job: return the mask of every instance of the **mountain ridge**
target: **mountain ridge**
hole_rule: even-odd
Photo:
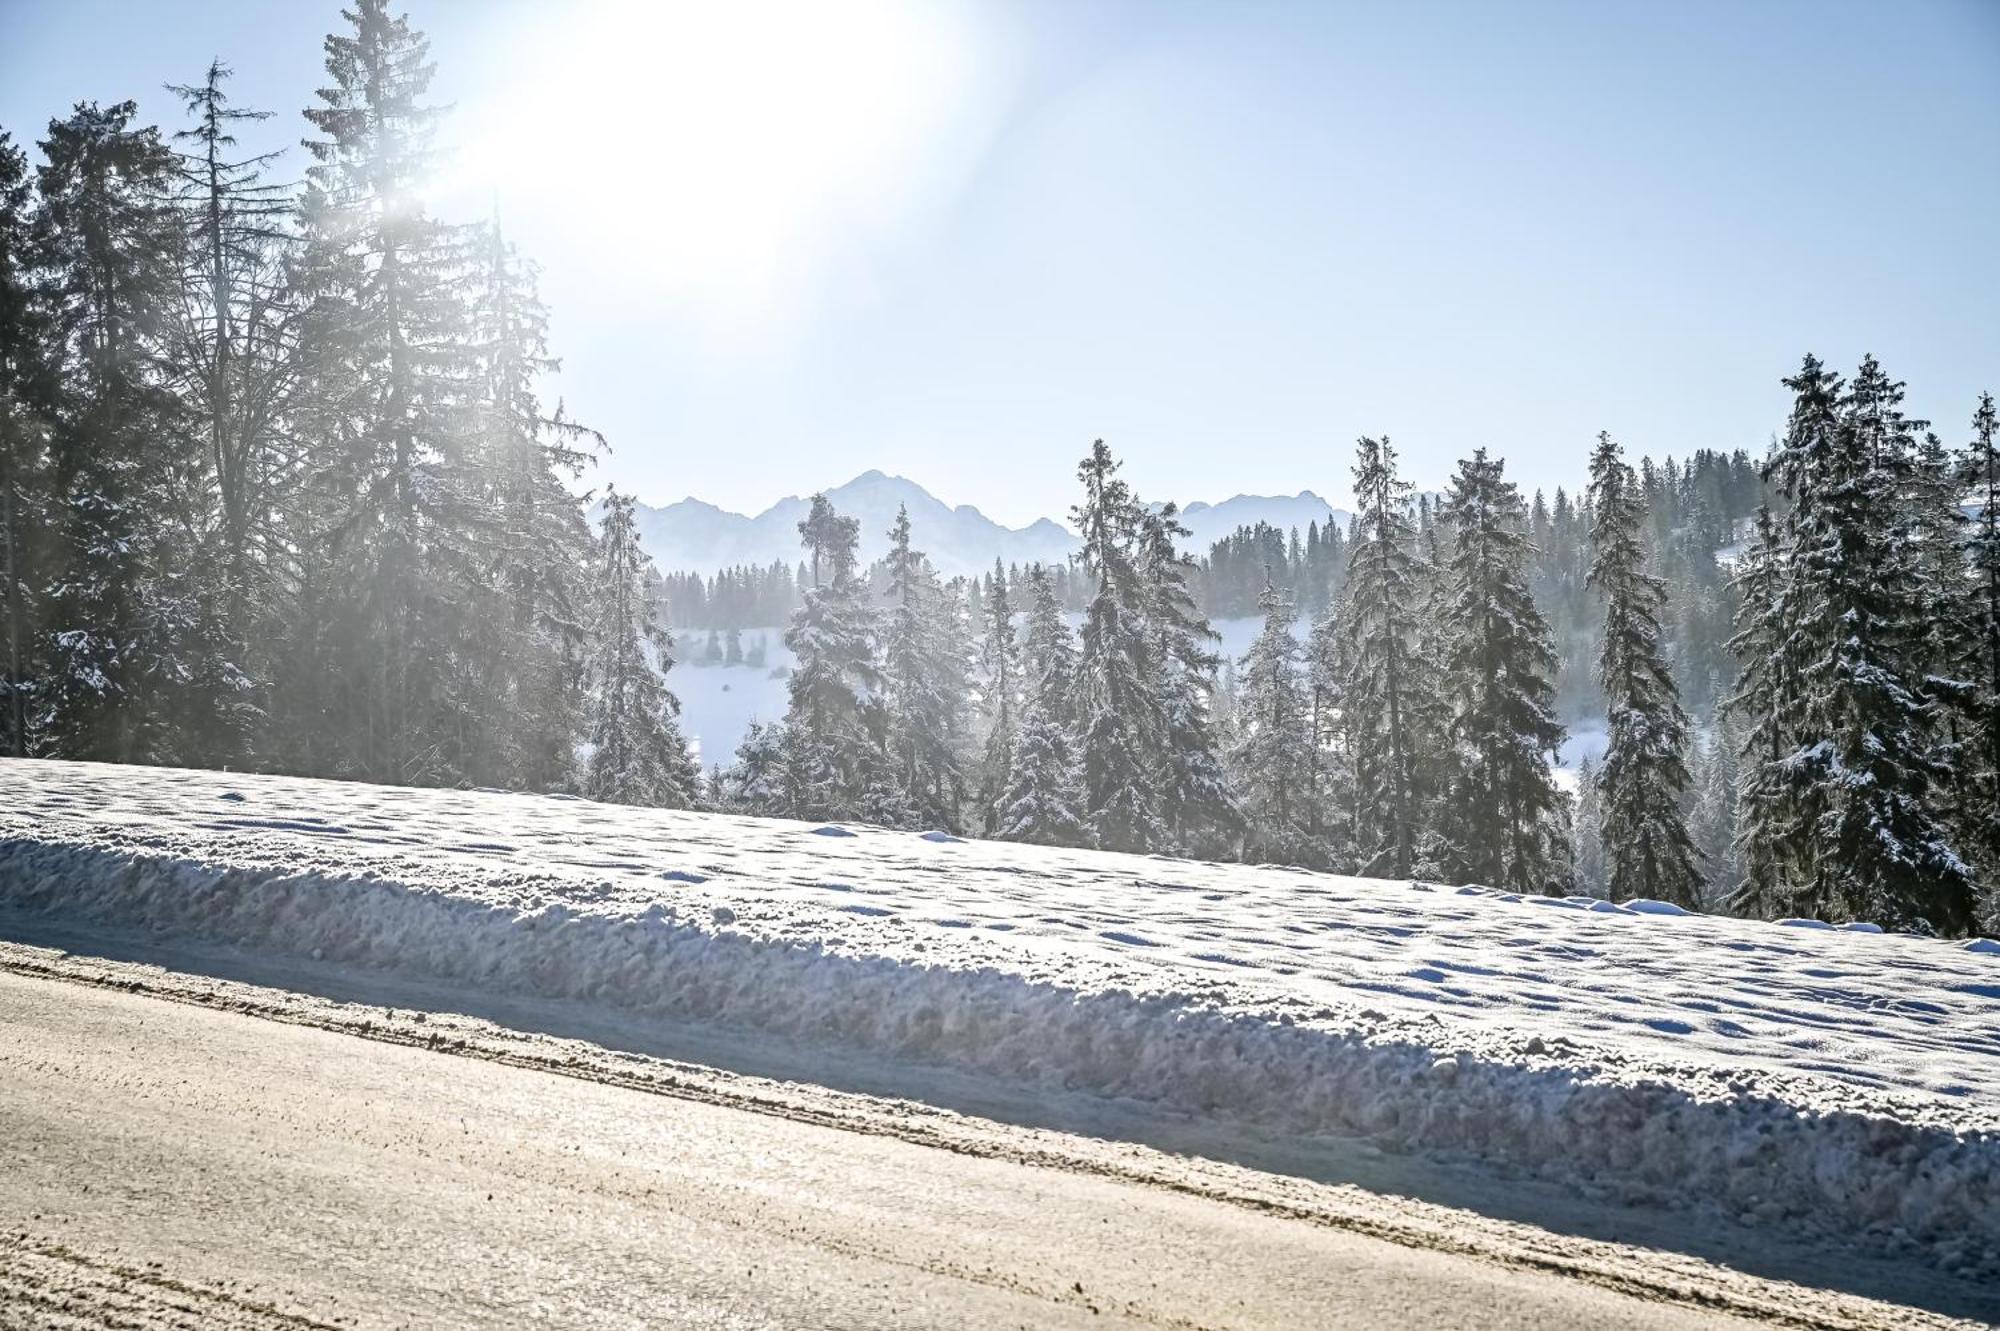
[[[888,530],[900,505],[909,507],[913,542],[945,576],[971,575],[990,569],[996,557],[1006,564],[1060,563],[1077,550],[1079,538],[1060,522],[1045,516],[1017,529],[990,518],[972,504],[947,505],[917,481],[871,469],[824,492],[838,511],[861,522],[861,558],[870,562],[888,549]],[[796,527],[809,508],[809,497],[786,494],[756,514],[737,513],[691,495],[666,505],[634,504],[641,544],[662,572],[693,572],[709,575],[723,568],[745,564],[794,563],[801,557]],[[1198,556],[1236,528],[1263,521],[1287,530],[1315,520],[1345,522],[1348,515],[1308,489],[1293,496],[1237,495],[1219,502],[1193,501],[1180,511],[1183,524],[1191,530],[1183,548]]]

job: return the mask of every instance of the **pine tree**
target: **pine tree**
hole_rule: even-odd
[[[167,727],[173,687],[191,671],[179,652],[184,625],[159,597],[155,572],[174,563],[166,519],[169,469],[183,431],[181,405],[169,390],[169,331],[180,288],[181,232],[171,198],[175,159],[155,130],[132,128],[133,103],[104,107],[80,103],[69,119],[51,123],[38,180],[39,208],[34,222],[36,258],[53,325],[48,329],[60,385],[48,448],[54,548],[41,601],[43,687],[38,696],[39,727],[52,750],[71,758],[132,762],[173,758],[176,738]]]
[[[1321,847],[1328,866],[1339,868],[1350,866],[1353,857],[1355,790],[1348,740],[1350,719],[1346,702],[1346,682],[1350,676],[1347,654],[1349,645],[1337,604],[1328,603],[1314,624],[1305,648],[1305,685],[1307,694],[1308,822],[1314,842]]]
[[[1397,475],[1396,455],[1387,438],[1359,440],[1354,475],[1357,512],[1350,544],[1345,621],[1349,642],[1345,704],[1357,796],[1354,825],[1356,868],[1359,873],[1407,878],[1417,861],[1417,840],[1427,809],[1426,767],[1435,752],[1434,682],[1424,678],[1424,663],[1415,650],[1417,628],[1412,614],[1430,572],[1417,550],[1418,533],[1412,519],[1412,486]]]
[[[590,673],[589,736],[592,748],[584,770],[583,793],[595,800],[677,808],[693,807],[700,789],[700,774],[676,721],[680,705],[662,679],[673,663],[669,639],[659,625],[648,583],[650,562],[639,546],[632,498],[607,489],[596,565],[597,616]]]
[[[1460,464],[1443,515],[1455,531],[1449,567],[1452,594],[1446,692],[1452,704],[1451,732],[1456,761],[1447,807],[1451,866],[1460,881],[1487,883],[1518,891],[1545,891],[1556,884],[1568,855],[1560,825],[1566,811],[1548,763],[1565,734],[1553,713],[1555,655],[1547,627],[1525,585],[1530,549],[1525,535],[1526,511],[1517,488],[1502,478],[1502,465],[1482,449]]]
[[[1219,637],[1199,610],[1190,586],[1197,567],[1178,547],[1188,533],[1171,502],[1156,511],[1140,512],[1139,572],[1146,597],[1146,613],[1161,710],[1160,761],[1161,816],[1172,844],[1184,853],[1216,852],[1224,837],[1242,827],[1242,817],[1230,793],[1213,732],[1211,710],[1220,658],[1212,648]]]
[[[1071,847],[1092,845],[1080,765],[1070,727],[1078,661],[1070,630],[1063,618],[1052,580],[1039,564],[1029,572],[1032,595],[1023,650],[1024,706],[1007,784],[1001,798],[996,834],[1003,839]]]
[[[1792,820],[1793,871],[1780,877],[1779,890],[1797,912],[1823,918],[1865,918],[1893,927],[1960,933],[1972,926],[1974,903],[1969,872],[1931,808],[1934,784],[1943,773],[1935,753],[1931,706],[1912,673],[1926,611],[1916,570],[1908,505],[1917,423],[1901,415],[1902,386],[1888,378],[1872,358],[1866,359],[1829,418],[1824,401],[1834,382],[1810,358],[1793,384],[1814,426],[1781,456],[1794,506],[1788,578],[1792,623],[1783,648],[1798,682],[1798,722],[1780,766],[1799,786],[1784,811]]]
[[[1973,686],[1970,710],[1971,722],[1963,749],[1968,772],[1963,820],[1976,833],[1971,844],[1983,861],[1987,884],[1996,897],[1988,924],[2000,927],[1992,913],[2000,913],[2000,416],[1991,393],[1983,394],[1973,420],[1973,440],[1961,462],[1960,483],[1978,509],[1965,550],[1969,571],[1969,673]]]
[[[960,828],[966,785],[963,769],[969,665],[957,598],[941,586],[922,552],[911,547],[911,526],[906,507],[899,507],[887,560],[890,606],[884,649],[886,724],[901,798],[893,815],[885,805],[871,821],[895,824],[911,821],[946,830]]]
[[[460,694],[477,706],[461,706],[454,766],[478,784],[547,789],[558,783],[571,762],[583,663],[590,627],[585,609],[592,548],[590,533],[569,487],[604,442],[596,433],[542,407],[540,383],[558,367],[546,348],[547,314],[537,295],[535,267],[520,259],[495,223],[486,227],[469,314],[470,349],[476,377],[471,400],[472,437],[466,445],[465,508],[474,529],[468,538],[458,596],[482,610],[472,618],[461,660]]]
[[[809,556],[811,583],[784,639],[797,661],[788,682],[789,702],[780,745],[784,798],[772,812],[799,818],[858,818],[871,791],[871,813],[887,814],[894,775],[883,747],[885,724],[881,704],[884,680],[875,655],[875,617],[866,599],[866,583],[857,570],[858,522],[838,514],[823,494],[816,494],[798,529]]]
[[[1787,912],[1787,888],[1803,838],[1792,808],[1801,790],[1784,762],[1798,719],[1797,685],[1787,641],[1791,626],[1791,584],[1783,539],[1768,507],[1759,509],[1752,538],[1735,581],[1740,603],[1729,648],[1740,664],[1737,689],[1725,702],[1723,716],[1742,727],[1736,750],[1735,857],[1743,873],[1731,892],[1731,907],[1749,915],[1769,918]]]
[[[980,658],[980,694],[986,729],[979,778],[980,829],[990,836],[997,830],[1020,729],[1023,687],[1020,646],[1017,640],[1005,569],[997,557],[985,603],[986,627]]]
[[[1293,599],[1268,581],[1259,602],[1265,613],[1263,628],[1241,663],[1236,743],[1230,754],[1230,766],[1244,817],[1243,858],[1250,861],[1318,865],[1325,860],[1312,829],[1312,766],[1309,727],[1311,719],[1301,672],[1301,648],[1292,631],[1296,613]]]
[[[1700,906],[1700,876],[1680,805],[1690,780],[1685,763],[1688,722],[1660,646],[1660,622],[1665,600],[1664,583],[1646,572],[1646,553],[1641,543],[1643,508],[1635,477],[1609,434],[1601,434],[1590,466],[1591,541],[1595,551],[1587,582],[1604,597],[1604,624],[1597,676],[1607,701],[1608,748],[1599,778],[1609,893],[1615,898],[1649,898],[1692,908]]]
[[[382,0],[357,0],[345,13],[353,31],[325,39],[328,85],[306,117],[322,136],[305,143],[314,160],[300,207],[302,243],[296,280],[309,301],[302,333],[313,347],[300,413],[319,463],[313,485],[324,500],[300,538],[311,558],[293,614],[314,629],[291,673],[290,727],[309,734],[324,716],[329,752],[304,755],[309,766],[372,779],[421,783],[453,779],[462,707],[480,703],[453,697],[452,673],[462,639],[483,608],[459,595],[470,575],[469,448],[475,363],[468,344],[465,287],[471,247],[466,229],[445,226],[425,212],[420,194],[438,166],[433,144],[438,112],[423,101],[434,71],[426,39]]]
[[[1094,838],[1103,849],[1140,852],[1159,848],[1169,835],[1162,819],[1157,760],[1164,749],[1165,720],[1158,687],[1160,664],[1155,658],[1146,620],[1146,596],[1133,555],[1141,521],[1138,502],[1117,474],[1118,465],[1101,439],[1078,467],[1086,496],[1074,515],[1083,541],[1082,564],[1096,582],[1083,627],[1078,699],[1082,728],[1081,758],[1086,800]]]
[[[178,374],[200,447],[190,450],[180,522],[197,543],[178,594],[194,618],[210,669],[190,684],[191,757],[206,763],[233,762],[251,747],[274,665],[264,648],[274,631],[273,564],[287,541],[280,502],[290,466],[281,436],[297,352],[292,301],[283,270],[291,246],[289,189],[261,178],[280,152],[238,156],[234,128],[272,113],[233,107],[224,89],[232,71],[218,59],[199,84],[168,86],[183,104],[192,124],[174,135],[180,188],[177,201],[188,237],[179,324]]]
[[[39,594],[48,534],[54,522],[46,463],[54,382],[47,370],[48,331],[44,310],[33,288],[35,256],[32,251],[31,179],[26,155],[0,130],[0,574],[6,622],[4,674],[0,674],[0,752],[19,757],[30,753]]]

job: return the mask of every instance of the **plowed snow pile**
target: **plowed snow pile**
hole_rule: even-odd
[[[1648,909],[1262,868],[963,841],[927,834],[631,809],[547,796],[413,790],[310,780],[44,762],[0,761],[0,907],[603,1003],[632,1011],[723,1021],[1041,1084],[1127,1096],[1288,1132],[1360,1134],[1396,1149],[1459,1151],[1643,1201],[1716,1204],[1733,1216],[1915,1246],[1946,1267],[2000,1272],[2000,948],[1863,932],[1745,922]]]

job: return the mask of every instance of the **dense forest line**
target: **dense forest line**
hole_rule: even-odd
[[[907,521],[894,530],[885,589],[855,566],[855,527],[819,498],[802,528],[810,586],[785,640],[797,657],[785,719],[754,731],[705,796],[720,807],[807,818],[850,818],[1040,842],[1295,864],[1367,874],[1657,899],[1681,906],[1873,921],[1896,928],[1965,932],[1990,919],[1996,858],[2000,584],[1994,523],[2000,478],[1990,400],[1957,456],[1899,412],[1902,392],[1871,359],[1846,386],[1808,360],[1804,372],[1825,401],[1802,402],[1755,491],[1675,508],[1601,436],[1582,501],[1557,509],[1584,528],[1572,566],[1554,571],[1587,603],[1568,612],[1591,642],[1593,703],[1608,730],[1602,761],[1586,765],[1572,797],[1550,763],[1566,736],[1557,701],[1564,665],[1536,578],[1549,576],[1535,512],[1483,449],[1464,461],[1440,503],[1419,502],[1386,438],[1361,440],[1353,475],[1358,503],[1337,588],[1300,633],[1298,593],[1270,575],[1260,595],[1265,627],[1241,662],[1222,662],[1193,593],[1201,566],[1177,550],[1174,509],[1139,504],[1101,441],[1079,468],[1085,496],[1075,512],[1090,591],[1080,634],[1070,626],[1046,569],[943,583],[910,545]],[[1680,586],[1710,614],[1733,605],[1734,632],[1720,640],[1743,674],[1682,654],[1721,703],[1708,725],[1693,725],[1668,640]],[[1714,555],[1735,528],[1727,509],[1755,494],[1754,538],[1726,576]]]
[[[175,90],[187,124],[171,137],[138,123],[136,106],[83,104],[47,128],[37,164],[0,134],[0,540],[6,616],[0,742],[6,753],[581,793],[595,798],[912,827],[1119,850],[1227,857],[1548,892],[1576,891],[1961,933],[1991,921],[2000,843],[2000,474],[1990,398],[1956,447],[1901,414],[1902,389],[1870,359],[1845,381],[1807,359],[1784,435],[1766,458],[1716,453],[1636,469],[1601,438],[1583,495],[1526,500],[1484,450],[1464,459],[1443,495],[1417,495],[1387,438],[1359,441],[1347,529],[1248,530],[1191,559],[1173,506],[1142,503],[1101,441],[1081,462],[1075,563],[945,582],[897,524],[888,558],[860,569],[856,526],[818,496],[801,528],[802,566],[662,579],[639,549],[630,499],[607,491],[593,532],[578,482],[603,440],[543,402],[550,359],[534,273],[494,223],[446,223],[421,203],[436,160],[426,41],[380,0],[358,0],[326,45],[327,85],[307,111],[309,164],[298,186],[269,182],[277,157],[240,154],[224,65]],[[706,615],[726,662],[737,615],[787,616],[789,708],[721,767],[699,772],[679,731],[664,609],[693,627]],[[1608,746],[1571,796],[1551,763],[1570,719],[1603,716]],[[1242,661],[1220,660],[1210,620],[1255,606],[1264,628]]]
[[[494,223],[448,223],[427,213],[421,195],[438,168],[426,39],[380,0],[357,0],[326,44],[326,84],[305,114],[309,163],[299,185],[273,181],[280,157],[239,151],[235,135],[268,113],[232,106],[224,64],[174,89],[186,123],[171,136],[139,123],[136,104],[82,104],[46,128],[38,164],[0,133],[0,538],[6,612],[0,751],[114,761],[262,768],[403,783],[462,783],[641,797],[692,770],[651,662],[664,638],[627,503],[611,495],[596,536],[573,486],[602,441],[541,399],[550,360],[534,273]]]
[[[1674,612],[1662,629],[1667,656],[1685,685],[1686,705],[1705,724],[1730,687],[1737,666],[1728,648],[1736,602],[1728,564],[1743,542],[1763,492],[1757,465],[1744,449],[1730,453],[1700,449],[1685,461],[1640,459],[1635,469],[1643,506],[1650,572],[1667,582]],[[1327,521],[1285,531],[1266,523],[1239,527],[1196,560],[1188,572],[1191,595],[1209,620],[1256,618],[1267,582],[1289,595],[1307,623],[1338,601],[1344,589],[1352,524]],[[1549,622],[1558,647],[1557,712],[1570,723],[1603,716],[1603,699],[1594,677],[1602,610],[1586,586],[1591,518],[1588,494],[1573,497],[1559,486],[1551,503],[1539,490],[1529,503],[1530,591]],[[763,664],[745,648],[791,620],[811,583],[808,566],[782,562],[724,569],[712,575],[666,571],[659,582],[662,621],[677,632],[681,658],[692,664]],[[1088,568],[1081,561],[1043,568],[1065,613],[1081,614],[1095,590]],[[1012,563],[969,581],[964,590],[976,620],[996,583],[1003,582],[1014,604],[1026,603],[1030,570]],[[1441,496],[1420,492],[1412,499],[1419,531],[1432,525]],[[889,580],[888,561],[879,559],[866,573],[879,601]]]

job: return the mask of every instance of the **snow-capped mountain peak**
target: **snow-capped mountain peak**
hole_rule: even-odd
[[[914,543],[945,576],[976,574],[990,569],[996,557],[1006,564],[1061,563],[1077,550],[1077,537],[1063,524],[1046,516],[1017,529],[991,519],[971,504],[947,505],[914,480],[872,469],[824,492],[839,512],[859,520],[862,560],[871,561],[887,551],[889,530],[900,506],[909,509]],[[725,567],[799,561],[797,525],[808,509],[807,498],[791,494],[753,516],[731,512],[692,496],[659,508],[640,502],[635,512],[642,543],[660,570],[711,573]],[[1308,489],[1293,496],[1238,496],[1216,503],[1195,501],[1181,510],[1182,521],[1192,533],[1184,545],[1197,556],[1238,527],[1267,522],[1283,530],[1304,529],[1311,522],[1346,522],[1346,517]]]

